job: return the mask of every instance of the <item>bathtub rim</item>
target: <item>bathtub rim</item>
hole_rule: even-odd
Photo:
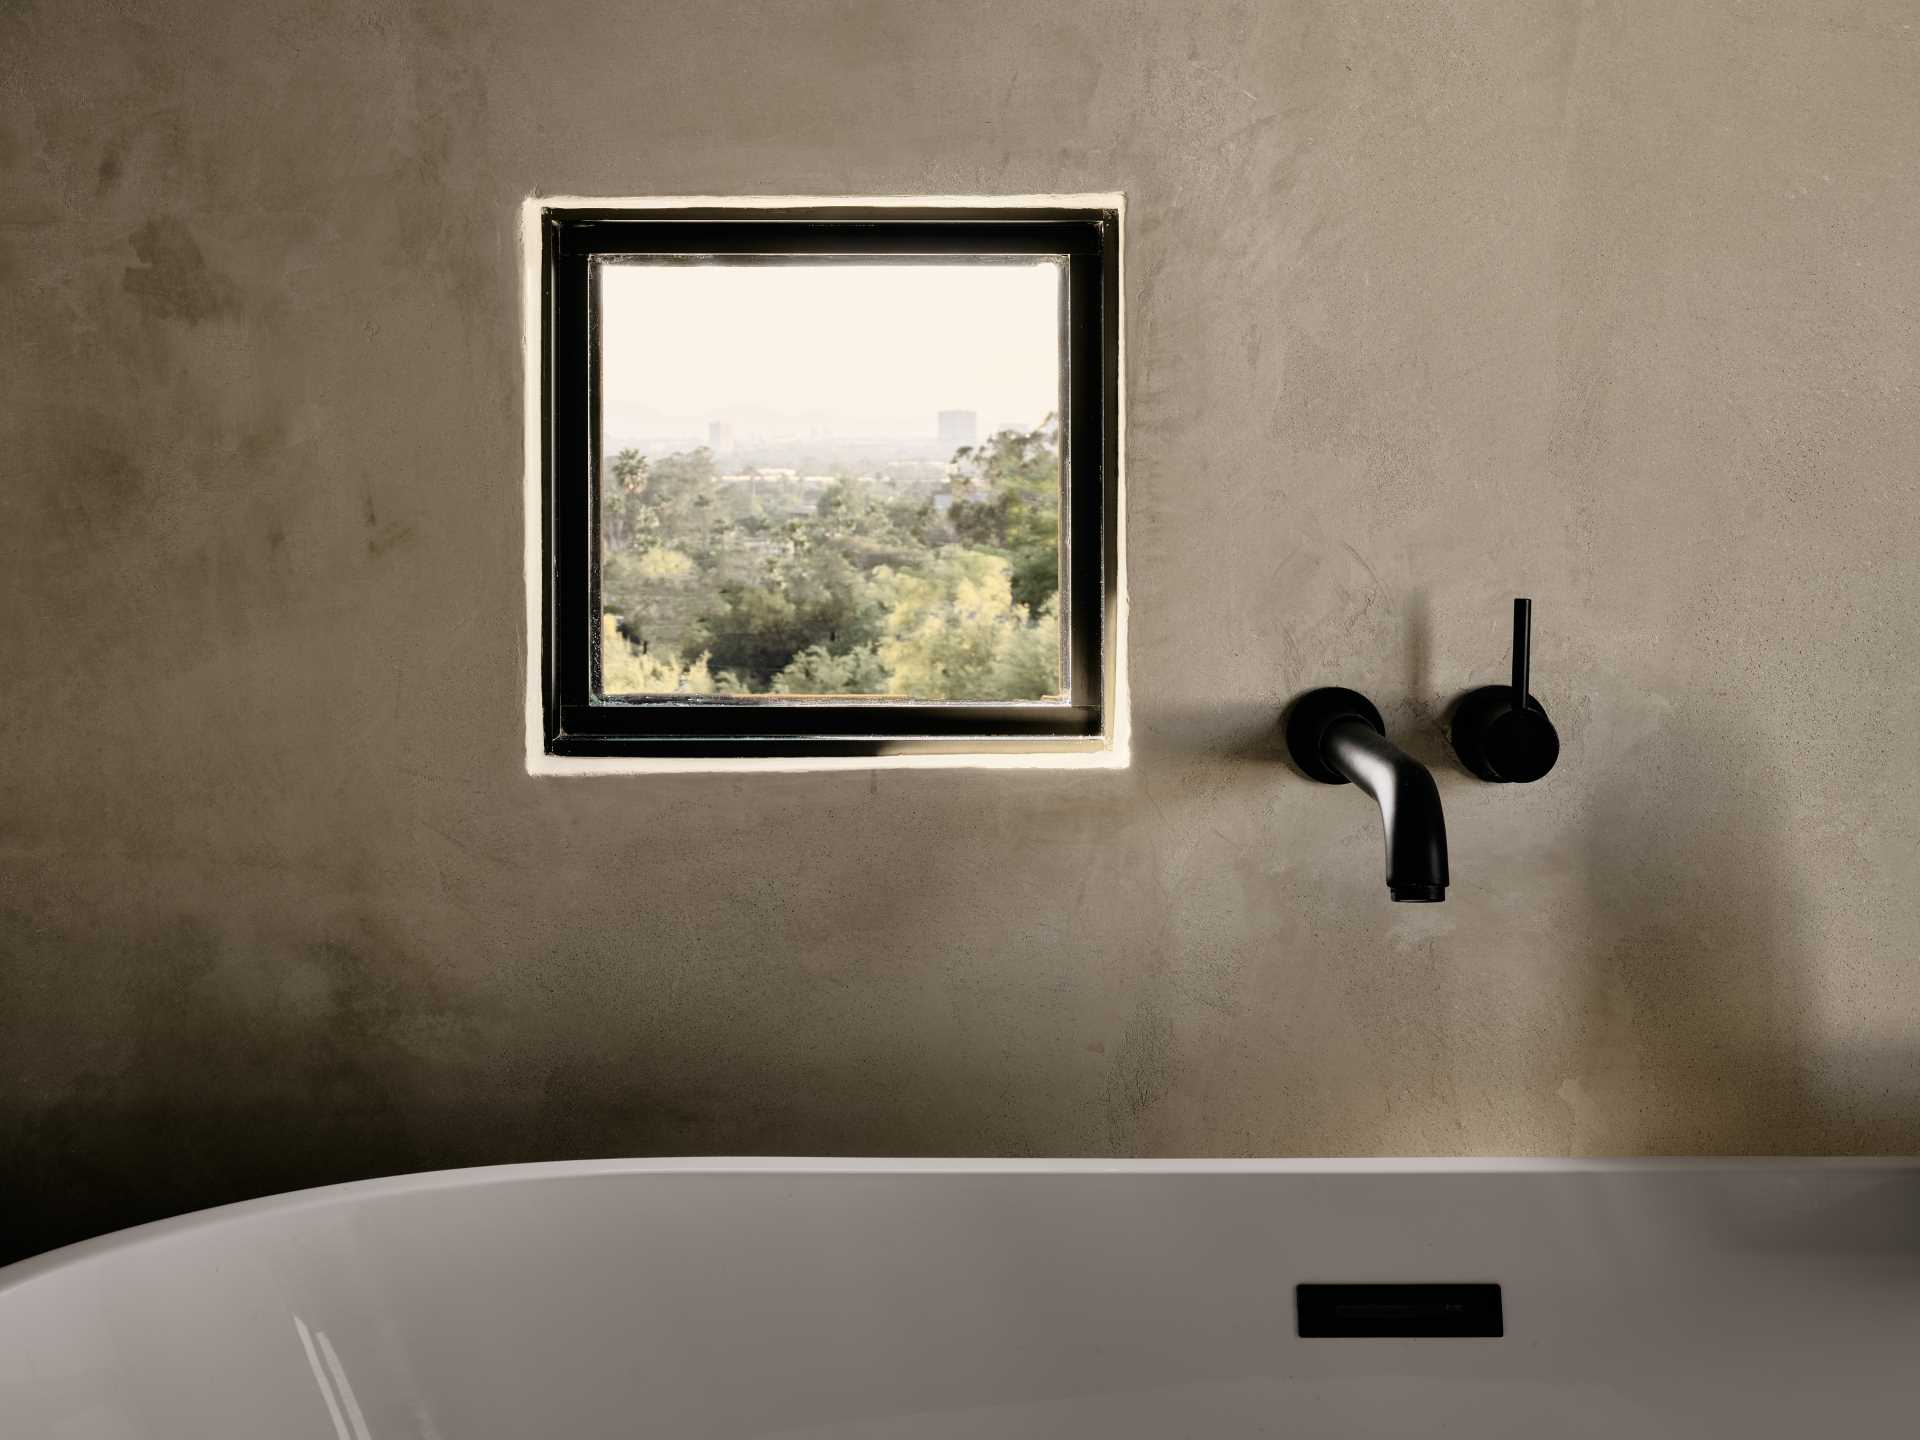
[[[275,1193],[165,1217],[78,1241],[0,1267],[0,1303],[13,1292],[62,1271],[101,1260],[129,1248],[160,1244],[223,1224],[287,1216],[341,1202],[550,1179],[650,1175],[873,1175],[1124,1174],[1128,1175],[1561,1174],[1711,1173],[1715,1171],[1920,1172],[1920,1156],[1726,1156],[1566,1157],[1321,1157],[1119,1158],[728,1156],[631,1157],[521,1162],[398,1173]]]

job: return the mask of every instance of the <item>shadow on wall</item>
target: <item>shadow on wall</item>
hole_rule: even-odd
[[[1574,1154],[1785,1154],[1844,1148],[1846,1139],[1820,1111],[1819,1046],[1810,967],[1818,962],[1817,937],[1805,934],[1780,764],[1750,737],[1727,725],[1723,708],[1710,729],[1679,716],[1654,728],[1591,781],[1592,804],[1577,851],[1584,865],[1587,1004],[1574,1075],[1559,1092],[1573,1113]]]
[[[1032,1076],[986,1069],[978,1046],[944,1045],[818,1010],[843,987],[810,984],[776,942],[733,957],[699,953],[663,967],[645,930],[582,927],[493,983],[455,990],[411,957],[405,943],[367,928],[349,943],[285,940],[247,947],[186,923],[135,938],[86,939],[0,913],[0,1053],[10,1061],[0,1096],[0,1265],[125,1227],[235,1201],[382,1175],[464,1166],[629,1155],[1031,1153],[1035,1143],[1021,1132],[1050,1092]]]
[[[299,957],[297,974],[314,1003],[279,1010],[217,1001],[222,967],[240,958],[198,927],[181,924],[141,942],[81,941],[9,915],[0,929],[0,1050],[12,1060],[8,1086],[0,1094],[0,1152],[5,1168],[4,1206],[0,1208],[0,1264],[134,1223],[279,1190],[407,1168],[410,1140],[383,1073],[390,1061],[391,986],[348,996],[367,977],[361,957],[344,946],[311,946]],[[366,1043],[359,1049],[321,1043],[315,1027],[356,1031]]]
[[[1847,963],[1819,928],[1822,909],[1804,867],[1817,840],[1795,828],[1792,799],[1808,784],[1795,755],[1759,739],[1728,708],[1688,699],[1658,713],[1609,714],[1603,705],[1560,717],[1575,727],[1563,768],[1544,784],[1564,788],[1554,847],[1573,869],[1540,872],[1540,903],[1554,906],[1547,941],[1563,1031],[1548,1042],[1561,1059],[1555,1071],[1566,1130],[1538,1132],[1536,1152],[1574,1155],[1905,1154],[1920,1151],[1920,1035],[1910,1045],[1850,1036],[1822,1020],[1833,972]],[[1220,707],[1165,750],[1284,766],[1273,706]],[[1465,776],[1447,739],[1451,716],[1407,702],[1388,715],[1388,732],[1457,795]],[[1419,1146],[1409,1140],[1404,1096],[1396,1108],[1392,1131],[1348,1133],[1345,1153],[1395,1153]],[[1444,1086],[1413,1107],[1429,1106],[1415,1133],[1433,1137],[1432,1150],[1458,1132],[1458,1101]],[[1447,971],[1463,962],[1456,947],[1487,940],[1487,914],[1426,962]],[[1579,773],[1583,754],[1611,757]],[[1424,673],[1423,649],[1408,661],[1414,675]],[[1156,727],[1179,738],[1182,723]]]
[[[806,863],[809,895],[773,884],[732,930],[672,950],[665,935],[707,934],[667,908],[639,927],[613,910],[576,917],[563,942],[459,978],[368,920],[319,945],[288,935],[253,947],[186,925],[127,939],[66,935],[19,915],[0,919],[0,1263],[137,1222],[243,1198],[386,1173],[521,1160],[678,1153],[1128,1153],[1140,1148],[1139,1117],[1172,1082],[1172,1026],[1155,935],[1128,941],[1124,914],[1074,933],[1034,932],[1030,965],[1006,963],[991,916],[956,937],[936,899],[889,892],[898,913],[867,915],[871,854]],[[1821,1032],[1815,967],[1833,960],[1793,866],[1808,840],[1791,833],[1792,762],[1726,722],[1678,710],[1592,742],[1589,752],[1616,757],[1598,775],[1567,774],[1568,794],[1594,797],[1569,845],[1552,937],[1567,1028],[1554,1036],[1568,1151],[1585,1154],[1883,1152],[1920,1148],[1920,1105],[1861,1097],[1914,1095],[1915,1047],[1876,1051]],[[1134,969],[1110,987],[1128,1021],[1105,1068],[1045,1042],[1095,1003],[1070,988],[1129,952]],[[1145,844],[1116,845],[1090,805],[1054,872],[1022,879],[1037,902],[1090,863],[1149,866]],[[1214,714],[1205,735],[1217,755],[1255,756],[1283,781],[1273,705]],[[1196,804],[1247,785],[1246,765],[1197,768]],[[1351,1114],[1330,1137],[1348,1153],[1406,1149],[1405,1127],[1371,1145]],[[905,866],[950,853],[952,827],[930,822]],[[1458,1102],[1438,1097],[1419,1134],[1457,1134]],[[987,835],[958,869],[986,877],[1001,863]],[[1154,883],[1151,870],[1121,869],[1087,893]],[[939,950],[898,954],[899,933],[941,936]],[[1422,946],[1410,964],[1447,966],[1442,944]],[[794,955],[835,956],[831,970],[811,974]],[[1356,867],[1351,880],[1377,900],[1377,881]],[[1004,1046],[1006,1026],[1026,1026],[1028,1044]]]

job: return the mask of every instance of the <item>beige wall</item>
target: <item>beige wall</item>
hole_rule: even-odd
[[[0,691],[0,1141],[7,1254],[218,1199],[377,1172],[511,1159],[644,1152],[1306,1153],[1879,1152],[1920,1147],[1920,492],[1920,15],[1905,1],[1692,4],[486,3],[14,3],[0,15]],[[547,193],[1104,191],[1128,193],[1135,762],[1130,772],[533,780],[522,770],[517,213],[523,195]],[[1367,802],[1299,780],[1275,755],[1271,723],[1289,695],[1323,682],[1362,687],[1441,777],[1457,884],[1444,907],[1390,907]],[[1567,748],[1547,783],[1490,788],[1452,767],[1440,723],[1450,698],[1501,673],[1510,596],[1537,597],[1537,681]]]

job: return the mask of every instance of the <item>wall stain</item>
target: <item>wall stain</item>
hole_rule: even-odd
[[[367,539],[368,554],[377,558],[392,549],[409,543],[416,537],[413,526],[389,524]]]
[[[67,453],[60,464],[51,468],[45,495],[49,519],[68,539],[85,544],[97,544],[103,535],[117,530],[144,503],[151,481],[134,459],[118,450],[88,440],[72,434]]]
[[[129,242],[142,264],[125,268],[121,286],[149,314],[162,319],[182,319],[196,324],[237,310],[239,297],[233,282],[211,269],[191,231],[178,219],[163,216],[151,219],[134,232]]]
[[[411,543],[417,534],[413,526],[390,520],[382,525],[372,495],[367,495],[363,508],[364,523],[370,533],[365,544],[369,556],[378,557],[397,547]]]
[[[1167,1093],[1172,1083],[1173,1025],[1159,983],[1147,982],[1126,1024],[1118,1047],[1112,1059],[1107,1090],[1107,1117],[1109,1140],[1115,1153],[1130,1153],[1137,1147],[1137,1131],[1143,1115]]]

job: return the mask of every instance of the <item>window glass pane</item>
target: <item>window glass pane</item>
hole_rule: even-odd
[[[670,693],[911,701],[1064,701],[1061,617],[1064,587],[1059,441],[1061,260],[1024,256],[1014,261],[687,261],[612,256],[599,263],[602,692],[609,695]]]

